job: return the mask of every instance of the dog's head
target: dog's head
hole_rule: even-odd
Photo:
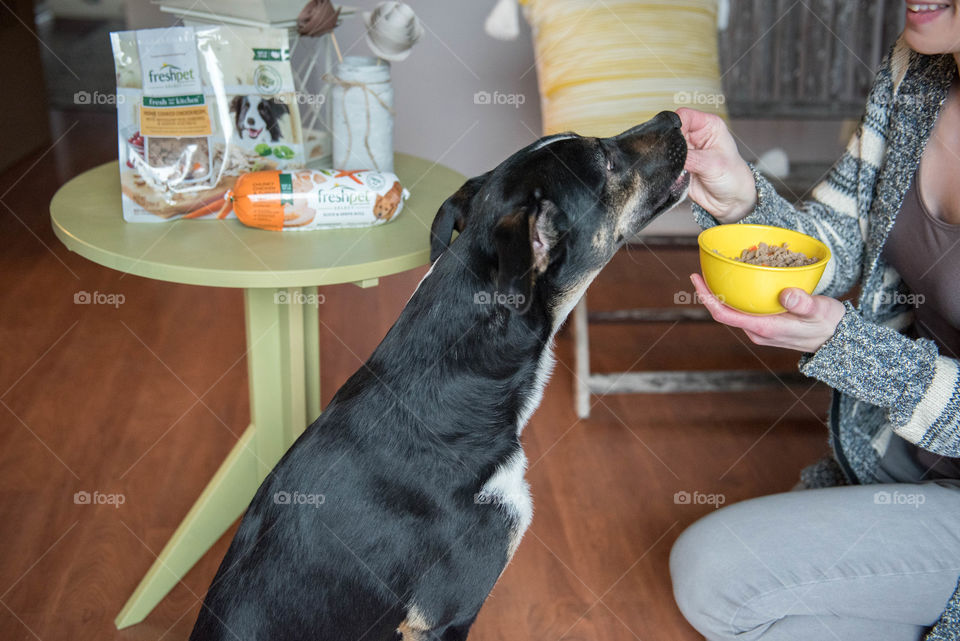
[[[271,98],[264,98],[254,95],[238,95],[232,99],[230,109],[234,116],[235,126],[238,136],[242,139],[259,140],[269,138],[274,143],[281,138],[280,117],[289,114],[289,106]]]
[[[435,261],[450,244],[453,231],[461,232],[456,244],[464,242],[480,257],[470,263],[491,270],[499,299],[522,314],[538,302],[558,322],[564,318],[599,271],[632,235],[685,197],[689,180],[683,169],[686,157],[686,143],[680,131],[680,118],[672,112],[663,112],[650,120],[611,138],[588,138],[569,133],[544,138],[519,151],[489,173],[470,179],[441,206],[431,229],[431,261]]]

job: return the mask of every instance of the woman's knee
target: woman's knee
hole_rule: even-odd
[[[738,614],[751,595],[756,594],[751,568],[755,567],[755,559],[751,559],[749,549],[737,536],[728,521],[737,517],[736,505],[716,511],[695,522],[682,533],[673,546],[670,557],[670,570],[676,603],[688,622],[703,635],[712,641],[736,638],[742,630],[737,621]]]

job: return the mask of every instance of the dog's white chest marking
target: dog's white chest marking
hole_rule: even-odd
[[[508,514],[512,520],[508,552],[508,559],[512,557],[533,517],[533,503],[529,486],[525,479],[527,460],[522,449],[518,449],[510,458],[500,465],[483,486],[477,498],[478,503],[496,504]],[[540,354],[532,386],[517,417],[516,427],[518,436],[541,401],[544,389],[552,372],[555,362],[552,346],[556,328],[553,329],[545,347]]]
[[[529,488],[524,476],[527,460],[522,450],[518,450],[509,459],[502,464],[483,486],[476,499],[477,503],[495,505],[506,512],[512,520],[508,553],[508,559],[512,557],[525,531],[530,525],[533,515],[533,504]]]
[[[553,337],[552,333],[547,345],[542,351],[538,362],[533,384],[523,404],[517,420],[517,434],[520,434],[528,421],[541,402],[544,389],[549,379],[555,364],[552,347]]]
[[[421,279],[418,283],[416,287],[408,299],[407,304],[410,301],[422,285],[424,281],[433,274],[435,268],[438,262],[443,258],[445,254],[441,254],[431,265],[428,270]]]

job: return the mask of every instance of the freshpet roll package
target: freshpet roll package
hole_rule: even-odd
[[[245,225],[270,230],[305,230],[329,228],[370,226],[388,222],[399,214],[409,193],[401,185],[397,176],[391,173],[362,170],[297,170],[293,171],[263,171],[250,173],[240,177],[227,197],[238,219]]]
[[[304,163],[301,124],[290,61],[287,30],[209,26],[114,32],[111,36],[117,79],[118,143],[124,220],[158,222],[180,218],[194,218],[209,214],[212,203],[223,204],[224,196],[242,174],[253,171],[302,167]]]

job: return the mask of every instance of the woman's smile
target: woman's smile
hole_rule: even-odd
[[[934,2],[918,2],[914,0],[906,0],[905,5],[905,24],[904,37],[911,48],[920,53],[928,55],[947,53],[956,53],[960,45],[960,18],[957,14],[957,0],[941,0]]]
[[[944,3],[916,3],[908,2],[906,18],[908,22],[919,25],[928,23],[936,19],[941,16],[950,8],[950,4]]]

